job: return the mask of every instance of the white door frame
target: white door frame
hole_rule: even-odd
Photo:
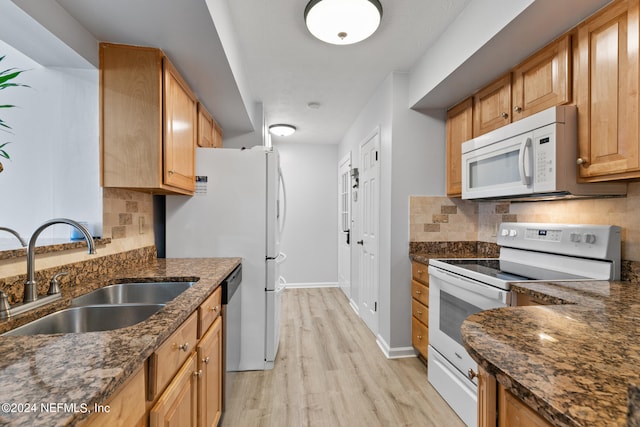
[[[378,334],[378,318],[379,280],[380,276],[379,267],[379,230],[380,194],[380,128],[378,127],[360,144],[359,181],[359,210],[360,214],[359,239],[356,243],[360,251],[360,261],[359,265],[360,281],[359,315],[374,334]]]
[[[351,242],[353,238],[351,211],[351,164],[351,151],[338,163],[338,269],[338,284],[345,295],[349,298],[351,297]]]

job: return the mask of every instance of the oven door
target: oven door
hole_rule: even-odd
[[[429,270],[430,277],[429,284],[429,344],[450,362],[461,373],[466,376],[471,368],[477,373],[477,364],[469,355],[464,348],[462,341],[461,326],[464,320],[471,315],[480,311],[495,308],[504,307],[510,304],[510,292],[431,266]],[[472,381],[477,384],[475,377]]]
[[[462,158],[462,199],[468,199],[512,196],[530,194],[534,192],[534,188],[532,176],[533,162],[532,149],[533,134],[531,132],[486,145],[482,145],[483,141],[473,141],[465,143]]]

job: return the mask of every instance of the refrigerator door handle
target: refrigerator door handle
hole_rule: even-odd
[[[282,172],[282,169],[278,165],[278,174],[280,183],[282,187],[283,202],[282,213],[282,218],[279,222],[279,227],[280,236],[282,236],[283,231],[285,227],[286,218],[287,202],[286,188],[285,183]],[[278,218],[280,217],[279,204],[278,205]]]

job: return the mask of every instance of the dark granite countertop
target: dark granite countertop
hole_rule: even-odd
[[[241,262],[241,258],[216,258],[212,259],[158,259],[140,268],[116,271],[99,280],[105,284],[123,279],[198,279],[197,283],[148,319],[134,326],[113,331],[72,334],[42,335],[18,337],[0,337],[0,426],[62,426],[71,425],[88,415],[82,408],[106,403],[112,394],[213,291],[230,272]],[[58,408],[58,412],[43,411],[41,404],[47,405],[54,404],[53,409]],[[65,408],[55,404],[68,404]]]
[[[470,316],[462,325],[463,341],[468,352],[482,367],[494,375],[500,383],[551,422],[560,426],[627,426],[628,399],[633,393],[633,383],[640,385],[640,295],[637,282],[583,282],[519,283],[511,287],[514,291],[531,295],[557,305],[510,307],[485,311]]]

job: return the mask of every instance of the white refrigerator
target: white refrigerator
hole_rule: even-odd
[[[224,149],[196,148],[196,192],[194,196],[166,196],[166,254],[167,258],[242,257],[241,309],[227,329],[226,363],[228,371],[262,370],[273,368],[278,348],[280,333],[281,301],[286,282],[279,274],[279,264],[287,257],[280,253],[280,237],[284,226],[286,200],[277,150],[260,146],[249,149]]]

